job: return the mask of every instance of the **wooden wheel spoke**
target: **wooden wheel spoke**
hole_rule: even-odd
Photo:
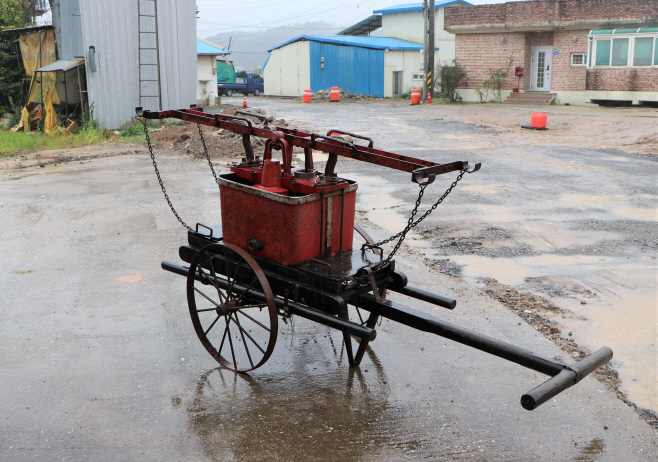
[[[217,310],[216,306],[215,308],[197,309],[194,311],[198,313],[202,312],[215,311]]]
[[[218,307],[220,306],[220,305],[210,298],[204,293],[196,287],[194,287],[194,290],[209,301]]]
[[[233,289],[235,284],[238,272],[242,264],[242,259],[239,259],[237,264],[236,267],[232,280],[229,281],[229,284],[228,293],[232,294],[233,293]]]
[[[217,350],[217,354],[221,356],[221,351],[223,347],[227,334],[228,330],[225,329],[224,332],[220,346],[221,347]]]
[[[247,355],[250,364],[253,369],[254,365],[254,364],[250,354],[246,340],[244,334],[246,333],[242,327],[241,326],[238,319],[237,312],[234,320],[232,315],[229,315],[229,318],[234,321],[234,323],[238,326],[239,330]],[[258,347],[257,343],[256,346]],[[264,351],[263,354],[265,354]]]
[[[216,289],[220,298],[220,301],[224,304],[227,300],[227,296],[224,296],[221,289],[219,287],[217,283],[217,274],[214,268],[213,259],[212,257],[209,257],[208,262],[209,260],[209,265],[212,276],[212,282]],[[199,265],[199,269],[202,273],[203,271],[202,269]]]
[[[257,368],[264,364],[273,353],[278,331],[278,317],[274,298],[266,277],[264,273],[254,258],[241,248],[229,243],[209,244],[199,250],[191,262],[187,282],[187,296],[189,311],[196,333],[204,347],[222,366],[237,372],[246,372]],[[211,315],[203,314],[209,312],[216,312],[211,320]],[[217,296],[214,295],[213,289],[217,291]],[[230,355],[225,349],[230,348]],[[239,347],[241,341],[245,346]]]
[[[235,353],[233,345],[232,338],[230,330],[230,324],[228,315],[225,319],[226,319],[226,330],[228,333],[229,344],[230,346],[233,363],[234,367],[237,367],[237,362],[235,357]]]
[[[213,328],[216,323],[220,318],[221,316],[218,315],[216,318],[204,333],[204,336],[207,336],[208,332]]]
[[[270,328],[269,328],[261,323],[257,320],[247,314],[243,312],[240,312],[241,314],[249,319],[261,327],[269,332],[270,332]]]
[[[224,245],[223,250],[224,260],[226,273],[225,274],[226,278],[227,278],[229,290],[227,290],[227,300],[231,299],[232,297],[232,293],[230,289],[232,286],[232,282],[230,276],[229,265],[229,261],[226,249]]]
[[[251,289],[255,282],[257,282],[258,278],[256,277],[247,287],[243,292],[239,299],[236,301],[239,303],[242,301],[245,296],[249,291]]]
[[[251,336],[239,323],[240,322],[236,322],[236,323],[240,329],[241,333],[242,331],[262,353],[265,354],[265,349],[264,351],[261,347]],[[235,318],[237,319],[238,318],[237,313],[236,314]]]

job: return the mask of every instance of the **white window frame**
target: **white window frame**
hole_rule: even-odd
[[[658,47],[658,33],[654,32],[650,33],[620,34],[590,35],[589,38],[588,55],[587,69],[609,69],[632,68],[641,69],[658,68],[658,59],[656,59],[656,47]],[[635,40],[639,38],[654,38],[652,53],[652,65],[648,66],[634,66],[633,63],[635,52]],[[613,39],[629,39],[628,55],[626,65],[616,66],[612,65]],[[595,61],[597,54],[597,42],[600,40],[611,40],[610,51],[609,65],[596,65]]]
[[[413,73],[412,76],[412,80],[418,80],[423,81],[425,80],[424,75],[424,73]]]
[[[576,52],[571,54],[571,66],[576,67],[580,67],[587,66],[588,53],[584,52]],[[574,56],[582,56],[583,60],[581,64],[574,63]]]

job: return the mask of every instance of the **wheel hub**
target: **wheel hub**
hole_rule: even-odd
[[[216,311],[217,311],[218,315],[226,315],[230,313],[237,305],[237,301],[235,300],[230,300],[229,302],[223,303],[219,305]]]

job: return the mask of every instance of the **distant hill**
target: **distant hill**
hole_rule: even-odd
[[[346,28],[323,22],[308,22],[303,24],[289,25],[262,31],[250,32],[235,31],[217,34],[209,37],[204,37],[206,40],[226,48],[232,36],[230,49],[231,53],[229,57],[237,69],[245,69],[262,68],[268,55],[266,50],[301,35],[333,35]]]

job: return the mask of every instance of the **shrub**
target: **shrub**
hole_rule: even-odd
[[[436,82],[440,85],[440,91],[443,98],[451,102],[461,101],[462,98],[457,94],[456,90],[459,85],[465,84],[469,81],[466,76],[466,72],[460,63],[453,59],[452,62],[447,62],[441,63],[437,66],[435,74],[440,81]]]
[[[488,79],[483,82],[482,86],[475,88],[481,103],[487,101],[490,90],[491,91],[495,102],[502,102],[502,89],[505,78],[507,78],[513,63],[513,55],[508,60],[506,67],[504,68],[495,69],[490,75]]]

